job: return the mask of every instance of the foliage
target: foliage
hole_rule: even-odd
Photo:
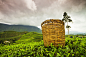
[[[69,17],[65,11],[63,15],[64,16],[62,20],[63,21],[66,23],[67,21],[67,26],[66,27],[68,30],[68,35],[69,33],[69,28],[71,28],[68,24],[68,22],[72,22],[72,20],[68,18],[70,18],[70,15]]]
[[[66,35],[65,40],[65,46],[64,47],[60,46],[58,48],[54,47],[51,43],[51,47],[44,47],[44,43],[42,39],[43,38],[42,34],[39,34],[34,32],[30,32],[30,33],[25,34],[19,39],[21,40],[15,41],[17,42],[13,44],[15,45],[5,45],[0,47],[0,57],[46,57],[44,56],[49,57],[82,57],[80,56],[85,57],[86,57],[86,38],[81,38],[75,37],[75,39],[73,35],[72,34],[73,38],[68,38]],[[39,41],[37,40],[40,39]]]
[[[13,37],[25,34],[25,33],[29,33],[27,32],[22,32],[10,31],[5,31],[1,33],[0,34],[0,38],[6,38]]]
[[[0,43],[3,43],[5,41],[10,41],[12,45],[12,43],[13,43],[20,38],[21,38],[22,35],[27,33],[29,32],[22,32],[10,31],[3,31],[5,32],[1,32],[0,35]]]
[[[29,32],[29,33],[22,35],[22,36],[17,42],[16,40],[16,44],[23,43],[36,42],[38,42],[42,40],[43,38],[42,34],[36,33],[38,32]]]

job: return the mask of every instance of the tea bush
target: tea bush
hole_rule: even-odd
[[[33,34],[28,34],[30,33],[27,34],[22,36],[20,40],[17,41],[19,41],[17,44],[17,42],[13,45],[5,45],[0,47],[0,57],[86,57],[86,38],[77,38],[79,37],[73,38],[75,37],[71,38],[66,37],[65,40],[65,46],[64,47],[60,46],[58,48],[53,46],[51,42],[51,47],[44,47],[44,43],[43,40],[35,41],[41,38],[39,37],[44,38],[42,36],[38,36],[41,34],[37,34],[37,36],[32,33]]]

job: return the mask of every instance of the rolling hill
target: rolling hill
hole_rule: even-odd
[[[42,33],[42,32],[38,27],[26,25],[11,25],[0,23],[0,32],[7,31],[11,31],[24,32],[24,31],[31,32],[35,32]]]

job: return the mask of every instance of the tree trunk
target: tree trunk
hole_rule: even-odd
[[[69,33],[69,27],[68,30],[68,38],[70,38]]]
[[[68,24],[68,19],[67,21],[67,26]]]
[[[69,34],[69,27],[68,29],[68,36]]]

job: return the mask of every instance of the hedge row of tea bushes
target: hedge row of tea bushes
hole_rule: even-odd
[[[16,41],[20,38],[21,38],[22,35],[17,36],[8,38],[7,38],[4,40],[4,38],[2,39],[0,39],[0,44],[1,42],[0,47],[1,45],[4,46],[5,45],[4,42],[5,41],[7,41],[5,40],[10,41],[10,44],[16,43],[14,42]]]
[[[5,44],[2,42],[6,41],[10,41],[12,45],[12,43],[13,43],[20,38],[21,38],[22,35],[27,33],[29,32],[22,32],[10,31],[3,31],[5,32],[0,32],[0,45],[2,43],[3,46]]]
[[[43,38],[42,34],[40,34],[36,32],[29,32],[29,33],[22,35],[22,36],[19,40],[15,41],[16,43],[14,44],[18,44],[23,43],[23,44],[33,42],[40,42]]]
[[[79,37],[75,38],[67,38],[67,36],[65,42],[66,40],[65,45],[64,47],[60,46],[59,48],[54,47],[51,43],[51,47],[46,47],[48,48],[44,47],[43,40],[40,40],[39,42],[34,42],[34,40],[36,41],[36,39],[35,39],[34,38],[32,42],[28,42],[28,44],[27,41],[23,39],[26,35],[26,39],[28,35],[29,35],[31,34],[27,34],[25,35],[21,38],[22,42],[23,40],[26,41],[26,43],[19,43],[21,44],[11,45],[6,46],[8,45],[6,45],[2,47],[0,47],[0,57],[46,57],[44,56],[49,57],[86,57],[86,38],[77,38]]]
[[[8,38],[17,36],[22,35],[26,33],[29,33],[27,32],[22,32],[10,31],[5,31],[0,33],[0,38]]]
[[[43,42],[42,44],[43,41],[39,41],[41,42],[32,42],[28,44],[29,43],[25,44],[20,43],[22,44],[12,45],[7,45],[9,46],[5,45],[4,47],[0,47],[0,57],[16,57],[20,56],[18,57],[27,56],[31,56],[32,55],[34,51],[32,51],[39,48],[37,47],[43,45]],[[36,52],[36,51],[35,50],[35,52]]]

